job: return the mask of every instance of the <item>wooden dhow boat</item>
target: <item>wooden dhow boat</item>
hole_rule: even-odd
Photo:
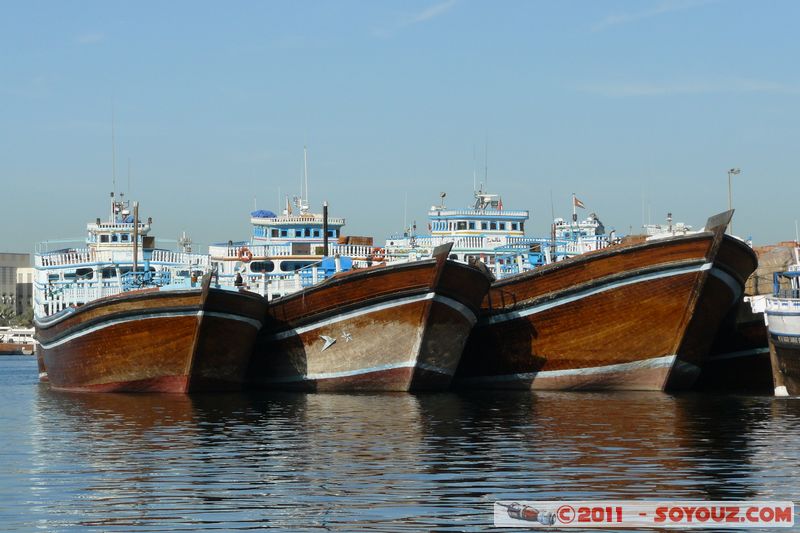
[[[767,298],[765,312],[766,317],[775,396],[800,396],[800,246],[794,249],[795,265],[790,265],[788,271],[774,273],[774,295]]]
[[[481,314],[466,347],[454,384],[465,387],[556,389],[608,389],[659,390],[689,387],[697,377],[722,319],[739,299],[747,277],[756,267],[756,256],[745,242],[725,234],[732,210],[710,218],[702,232],[648,239],[643,242],[610,246],[495,282],[482,303]]]
[[[316,285],[274,300],[270,303],[264,328],[259,336],[248,375],[253,387],[333,391],[356,390],[408,391],[445,389],[449,384],[460,360],[464,344],[476,320],[480,305],[490,285],[490,276],[484,269],[447,260],[452,245],[445,245],[434,250],[433,258],[341,272]]]
[[[207,275],[199,288],[179,289],[154,288],[129,291],[95,300],[79,307],[69,307],[54,315],[36,320],[37,334],[42,359],[52,388],[61,390],[103,392],[155,392],[182,393],[242,389],[254,341],[261,326],[267,301],[259,295],[210,287],[211,276]]]
[[[132,214],[126,202],[111,193],[111,213],[107,222],[99,219],[87,225],[86,248],[68,248],[51,251],[41,250],[35,255],[34,314],[40,380],[49,381],[53,389],[80,391],[131,391],[184,392],[241,389],[254,341],[263,323],[267,301],[259,295],[240,290],[212,287],[207,255],[191,253],[189,239],[183,239],[183,252],[155,248],[155,237],[149,235],[152,219],[143,224],[138,218],[138,205],[134,202]]]

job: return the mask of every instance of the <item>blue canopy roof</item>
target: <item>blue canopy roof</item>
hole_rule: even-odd
[[[267,210],[256,210],[252,212],[251,213],[251,217],[260,218],[276,218],[277,216],[274,212]]]

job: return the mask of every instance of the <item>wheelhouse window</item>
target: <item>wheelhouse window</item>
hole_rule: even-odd
[[[492,230],[496,230],[497,228],[497,223],[495,222],[491,222],[490,225],[490,229]]]
[[[280,233],[280,236],[283,237],[288,237],[288,230],[286,229],[282,229]]]
[[[279,230],[277,229],[272,229],[271,232],[271,236],[275,238],[279,237]]]
[[[474,230],[475,228],[475,222],[470,222],[468,223],[468,227],[470,230]]]
[[[306,237],[310,237],[311,235],[311,229],[309,228],[305,228],[304,232],[304,236]]]
[[[275,266],[272,261],[256,261],[251,263],[250,264],[250,268],[251,272],[256,273],[270,272],[274,271]]]
[[[499,229],[501,230],[505,230],[506,228],[506,224],[504,222],[500,222],[499,225]]]
[[[313,236],[316,237],[320,237],[320,230],[318,229],[314,229],[313,232]]]
[[[467,222],[465,221],[459,221],[458,220],[456,229],[459,230],[466,230],[467,228]]]
[[[128,242],[130,237],[129,234],[121,234],[120,237],[122,242]]]
[[[513,231],[517,231],[518,227],[518,224],[516,223],[511,223],[511,228]]]
[[[100,235],[100,242],[103,243],[108,243],[109,241],[109,235],[105,234],[101,234],[103,235]]]
[[[481,222],[481,228],[482,230],[486,230],[487,228],[487,223],[485,222]]]

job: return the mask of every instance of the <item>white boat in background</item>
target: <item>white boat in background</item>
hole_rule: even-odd
[[[306,170],[305,175],[305,187],[301,187],[301,193],[290,201],[287,195],[284,209],[280,214],[267,210],[256,210],[250,213],[251,233],[249,240],[232,241],[210,244],[209,251],[211,268],[215,271],[215,283],[224,286],[242,286],[266,296],[270,299],[293,293],[322,281],[337,272],[349,270],[354,267],[365,267],[383,261],[381,250],[374,247],[372,237],[343,236],[341,231],[346,219],[338,217],[328,217],[326,201],[323,205],[323,213],[311,213],[308,197],[308,179]]]
[[[774,273],[774,286],[773,295],[766,298],[763,303],[768,332],[771,363],[776,396],[800,396],[800,246],[796,246],[794,250],[795,263],[789,266],[788,270]]]
[[[440,203],[431,207],[428,212],[428,229],[431,235],[417,236],[415,225],[400,235],[390,236],[386,241],[384,252],[389,261],[413,260],[422,257],[429,257],[434,247],[452,242],[451,259],[467,263],[480,261],[487,265],[497,279],[533,269],[539,266],[604,248],[617,239],[614,233],[606,234],[604,226],[595,213],[591,213],[585,220],[579,222],[574,207],[583,207],[582,203],[573,196],[573,216],[571,222],[557,217],[552,224],[550,237],[541,238],[525,236],[525,224],[530,219],[529,210],[505,210],[501,196],[478,190],[474,192],[475,201],[472,207],[461,209],[448,208],[444,204],[445,193],[440,194]]]
[[[34,339],[35,328],[27,328],[6,326],[0,328],[0,355],[33,355],[36,343]]]
[[[192,286],[209,268],[208,255],[189,252],[156,248],[156,238],[151,235],[152,217],[134,224],[134,215],[127,200],[116,198],[111,192],[111,212],[107,220],[97,219],[86,226],[87,234],[84,247],[69,247],[50,250],[51,242],[39,243],[34,258],[35,277],[34,284],[34,316],[39,317],[49,316],[69,307],[81,306],[96,299],[150,286]]]
[[[34,316],[40,381],[48,381],[53,389],[88,392],[173,392],[236,390],[242,388],[255,337],[264,320],[266,300],[257,294],[211,287],[208,255],[155,248],[155,237],[150,234],[153,220],[139,221],[137,202],[130,211],[127,201],[116,200],[112,192],[110,217],[105,222],[98,218],[87,226],[86,247],[46,251],[42,249],[35,255]]]

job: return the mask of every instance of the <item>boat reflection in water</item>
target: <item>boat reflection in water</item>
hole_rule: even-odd
[[[677,397],[653,392],[588,393],[511,391],[424,394],[332,394],[272,393],[197,395],[140,394],[136,395],[63,393],[39,386],[30,433],[31,480],[26,523],[49,531],[81,526],[138,530],[214,527],[225,529],[268,527],[296,530],[305,528],[399,530],[484,528],[491,524],[491,502],[506,499],[709,499],[800,498],[796,478],[800,447],[794,437],[800,428],[800,403],[773,398],[685,394]]]

